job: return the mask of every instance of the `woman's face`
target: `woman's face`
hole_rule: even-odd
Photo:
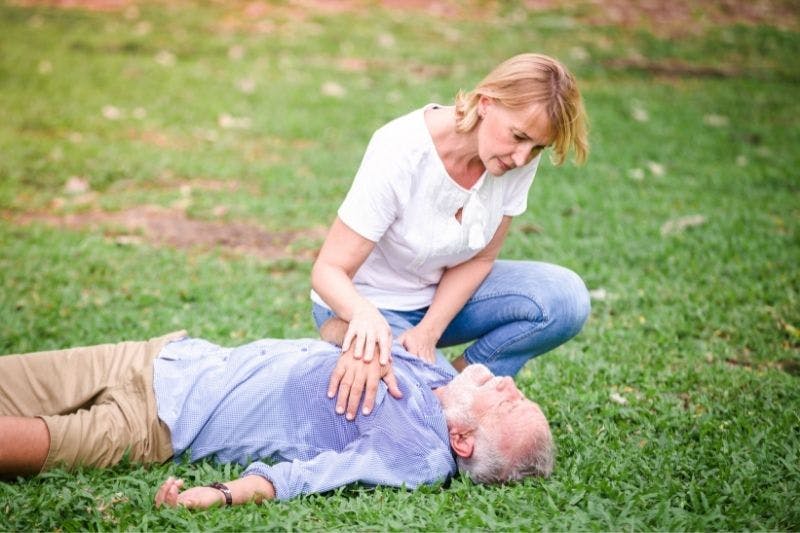
[[[523,110],[514,110],[503,105],[493,98],[482,96],[478,103],[480,116],[484,117],[478,125],[478,155],[489,173],[495,176],[499,176],[514,168],[523,166],[532,160],[541,150],[552,142],[552,135],[550,131],[550,122],[542,106],[536,103]]]

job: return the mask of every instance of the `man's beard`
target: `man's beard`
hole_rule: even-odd
[[[469,365],[464,371],[455,377],[447,386],[447,402],[448,406],[444,409],[445,416],[448,421],[456,421],[468,427],[476,427],[478,422],[472,414],[472,406],[477,396],[479,388],[475,382],[473,376],[478,375],[484,375],[490,373],[486,367],[482,365]]]

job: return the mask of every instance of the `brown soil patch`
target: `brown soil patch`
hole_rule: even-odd
[[[655,61],[642,57],[632,57],[609,60],[602,62],[606,67],[614,69],[644,71],[661,77],[672,78],[697,77],[702,78],[721,78],[734,77],[742,75],[742,69],[731,66],[718,66],[696,65],[675,59],[668,59]]]
[[[325,228],[319,227],[303,230],[269,232],[254,225],[238,222],[203,221],[189,219],[183,211],[155,206],[140,206],[117,212],[95,210],[84,213],[60,215],[45,213],[6,214],[2,217],[18,224],[42,223],[64,229],[98,231],[122,245],[134,245],[142,243],[192,250],[221,250],[256,257],[267,260],[290,259],[309,261],[315,257],[317,249],[325,235]]]
[[[67,9],[80,9],[92,11],[116,11],[121,10],[135,3],[133,0],[15,0],[15,4],[27,7],[36,6],[46,6]]]

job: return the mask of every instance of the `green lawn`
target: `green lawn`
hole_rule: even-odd
[[[740,23],[716,2],[680,23],[612,23],[596,3],[528,2],[554,6],[535,11],[520,1],[493,2],[465,1],[443,14],[384,9],[367,0],[357,9],[332,9],[330,3],[263,2],[143,3],[109,11],[0,5],[0,354],[150,337],[180,328],[229,346],[262,337],[314,336],[310,315],[308,250],[314,250],[349,185],[371,132],[389,119],[432,101],[448,103],[458,88],[470,88],[498,61],[525,50],[559,56],[581,81],[591,124],[592,154],[586,167],[541,165],[526,212],[514,223],[502,256],[552,261],[580,272],[593,294],[593,315],[577,339],[527,365],[517,382],[547,413],[559,448],[553,478],[492,489],[463,480],[414,492],[354,487],[290,502],[197,512],[151,508],[155,487],[170,474],[198,483],[236,476],[240,469],[210,464],[56,472],[0,486],[0,530],[498,529],[503,530],[800,530],[800,30],[798,10],[792,2],[770,1],[777,15]],[[272,260],[224,247],[157,245],[145,230],[128,229],[114,216],[152,206],[210,227],[239,225],[294,237]],[[69,228],[70,220],[94,217],[102,224]]]

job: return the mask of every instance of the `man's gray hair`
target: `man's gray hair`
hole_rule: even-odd
[[[531,439],[530,445],[525,453],[516,458],[506,458],[500,449],[498,439],[486,434],[485,430],[481,426],[476,427],[474,451],[469,458],[457,457],[457,465],[460,471],[466,474],[475,482],[485,484],[494,484],[517,480],[530,476],[547,477],[552,473],[554,462],[554,443],[548,426],[545,424],[543,431],[539,431],[534,435],[530,435]]]

